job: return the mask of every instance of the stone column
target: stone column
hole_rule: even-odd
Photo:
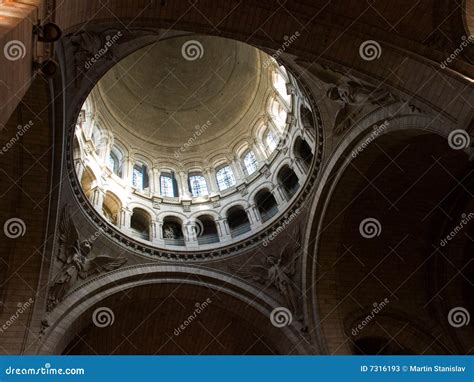
[[[126,208],[122,208],[121,212],[120,225],[122,229],[129,229],[131,226],[131,221],[132,211],[125,207]]]
[[[102,189],[97,186],[96,188],[92,190],[92,199],[91,201],[94,207],[101,213],[102,213],[102,207],[105,194],[105,193]]]
[[[152,178],[150,178],[150,185],[152,182],[153,186],[152,191],[152,196],[153,194],[157,195],[160,194],[160,172],[158,168],[154,166],[152,168]]]
[[[131,186],[133,183],[132,184],[133,174],[134,158],[130,156],[127,156],[124,160],[124,165],[123,169],[124,174],[123,175],[124,179],[126,182],[127,186]]]
[[[266,159],[266,155],[263,152],[259,146],[257,141],[255,140],[254,139],[251,143],[251,149],[254,153],[258,161],[259,165],[259,166],[263,164],[264,163]]]
[[[209,167],[204,170],[207,179],[208,189],[209,193],[212,194],[217,193],[218,188],[217,187],[215,175],[215,171],[213,168],[209,168]]]
[[[301,163],[297,160],[296,161],[295,160],[291,166],[291,167],[296,174],[298,178],[299,184],[302,185],[302,183],[305,177],[305,173],[304,168],[303,168]]]
[[[151,240],[153,244],[161,247],[164,246],[164,242],[162,232],[162,227],[163,223],[162,220],[158,219],[152,222],[153,235],[151,239]]]
[[[198,245],[196,234],[196,232],[194,228],[194,226],[191,222],[187,222],[184,226],[185,229],[187,233],[187,235],[185,235],[185,243],[187,247],[197,247]]]
[[[216,221],[220,239],[221,242],[224,242],[231,241],[230,229],[226,218],[221,218]]]
[[[180,181],[178,185],[178,186],[180,189],[180,196],[185,199],[191,199],[191,193],[190,195],[187,179],[187,173],[183,171],[179,171]]]
[[[286,199],[282,193],[282,190],[281,190],[279,185],[274,185],[272,191],[273,196],[274,196],[278,206],[281,205],[286,202]]]
[[[236,182],[236,184],[238,184],[244,181],[245,177],[245,175],[240,164],[240,159],[236,154],[233,158],[231,167],[233,170]]]

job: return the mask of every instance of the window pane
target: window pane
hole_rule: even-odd
[[[216,176],[217,181],[219,189],[222,191],[234,185],[235,183],[235,179],[232,171],[230,167],[226,166],[217,171]]]
[[[117,173],[118,163],[118,161],[115,155],[111,152],[108,159],[108,165],[111,170],[115,173]]]
[[[140,165],[135,165],[133,169],[132,182],[135,187],[137,187],[137,189],[142,190],[144,185],[143,184],[143,177],[144,167]]]
[[[253,173],[257,170],[257,160],[253,151],[249,151],[245,156],[244,159],[244,163],[247,174],[249,175]]]
[[[174,194],[173,181],[171,177],[172,176],[165,175],[161,175],[160,180],[161,195],[164,196],[168,197],[172,197],[176,196]]]
[[[271,132],[273,131],[268,131],[267,135],[266,136],[266,144],[268,149],[270,153],[273,152],[276,147],[278,143],[277,139],[273,133]]]
[[[194,176],[190,176],[189,181],[191,189],[192,196],[195,197],[203,196],[208,194],[207,184],[205,179],[203,176],[199,175],[192,175]]]

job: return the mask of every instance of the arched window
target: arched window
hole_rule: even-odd
[[[216,177],[219,189],[221,191],[233,186],[236,183],[234,175],[232,170],[228,165],[219,169],[216,173]]]
[[[150,232],[151,218],[149,214],[145,210],[138,208],[134,208],[132,212],[131,220],[131,224],[130,228],[131,228],[132,235],[140,238],[144,240],[150,240]]]
[[[175,197],[177,196],[174,177],[172,173],[162,173],[160,176],[160,192],[162,196],[169,197]]]
[[[110,222],[115,225],[119,225],[120,219],[121,203],[117,196],[116,196],[109,191],[107,191],[104,196],[102,208],[102,212],[106,219]]]
[[[294,149],[295,157],[299,159],[304,165],[306,169],[310,168],[313,157],[313,155],[310,147],[307,142],[300,137],[296,137],[298,138],[295,140]]]
[[[273,121],[277,127],[281,130],[283,130],[285,126],[287,117],[287,112],[284,107],[279,100],[275,99],[273,99],[271,103],[270,112]]]
[[[212,216],[207,215],[203,215],[198,217],[194,226],[197,238],[198,244],[202,245],[214,243],[219,242],[219,238],[217,229],[216,224]]]
[[[168,245],[183,246],[185,245],[184,237],[182,228],[182,224],[181,220],[175,217],[165,217],[163,222],[162,233],[164,242]]]
[[[264,222],[268,220],[275,215],[278,211],[277,203],[273,195],[270,191],[266,190],[260,190],[255,197],[255,203],[260,214],[262,222]]]
[[[107,164],[109,167],[113,172],[115,174],[120,177],[122,177],[122,171],[123,155],[120,150],[119,150],[114,146],[113,146],[110,151],[108,159]]]
[[[243,207],[239,206],[234,206],[229,209],[227,213],[227,219],[230,231],[232,238],[240,235],[251,230],[250,223],[246,212]]]
[[[102,150],[105,149],[107,143],[107,139],[105,135],[99,128],[96,124],[93,129],[92,135],[91,139],[94,144],[96,154],[99,155]]]
[[[134,165],[133,169],[132,184],[139,190],[145,190],[149,185],[148,173],[148,169],[146,165],[142,163],[138,162]]]
[[[194,175],[190,175],[188,181],[189,181],[189,185],[190,193],[191,191],[193,197],[197,197],[201,196],[208,195],[208,191],[207,184],[205,179],[203,175],[197,174],[192,174]]]
[[[288,200],[295,194],[299,187],[298,177],[292,169],[288,165],[284,165],[286,166],[282,167],[277,175],[278,182],[280,186],[283,190],[285,195]]]
[[[270,130],[269,129],[265,135],[265,143],[268,153],[270,153],[270,154],[274,151],[278,144],[278,140],[274,133]]]
[[[258,166],[258,162],[256,157],[253,151],[249,150],[245,155],[243,160],[244,164],[244,169],[247,175],[250,175],[256,171]]]

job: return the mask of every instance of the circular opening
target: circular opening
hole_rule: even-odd
[[[86,99],[76,122],[73,153],[76,172],[86,198],[107,221],[127,236],[155,247],[176,250],[214,249],[249,237],[276,222],[280,213],[291,207],[311,168],[317,139],[314,116],[308,106],[310,101],[292,74],[272,57],[248,44],[216,37],[198,36],[192,39],[179,37],[163,40],[137,50],[112,67],[98,82]]]

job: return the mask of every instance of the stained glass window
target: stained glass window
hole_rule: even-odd
[[[175,195],[172,177],[170,175],[166,174],[167,175],[161,175],[160,178],[160,191],[162,196],[171,197],[175,197]]]
[[[254,173],[257,169],[258,164],[257,159],[253,151],[249,151],[244,157],[244,164],[247,175]]]
[[[206,195],[208,194],[208,190],[207,185],[205,178],[201,175],[191,175],[189,178],[189,183],[191,192],[193,197],[197,197],[201,196]]]
[[[236,184],[235,179],[235,178],[231,168],[229,166],[225,166],[223,167],[217,171],[216,176],[217,181],[219,189],[220,190],[222,191]]]

